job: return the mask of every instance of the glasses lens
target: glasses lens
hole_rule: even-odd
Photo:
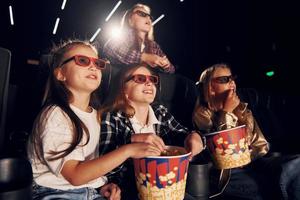
[[[147,76],[143,75],[139,74],[141,75],[134,75],[134,81],[138,83],[145,83],[147,78],[145,77]]]
[[[214,79],[217,83],[221,84],[225,84],[235,79],[235,76],[234,78],[231,74],[230,76],[225,76],[215,77]]]
[[[230,77],[226,76],[222,76],[224,77],[218,77],[217,80],[219,83],[228,83],[230,81]]]
[[[139,16],[144,17],[145,17],[149,16],[152,21],[152,16],[149,14],[139,10],[136,11],[136,12]]]
[[[106,65],[106,62],[103,60],[99,59],[95,59],[94,61],[94,65],[95,64],[97,68],[102,69],[104,69]]]
[[[90,62],[90,58],[85,56],[83,56],[79,55],[81,56],[75,56],[75,60],[76,64],[80,65],[81,66],[89,66]]]
[[[147,14],[141,11],[136,12],[138,13],[138,15],[142,17],[146,17],[147,15]]]
[[[149,76],[149,81],[153,83],[153,84],[157,84],[158,82],[158,77],[154,76]]]

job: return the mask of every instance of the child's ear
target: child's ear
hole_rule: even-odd
[[[125,95],[125,96],[127,100],[129,96],[126,92]]]
[[[209,92],[212,97],[213,95],[214,97],[215,93],[214,87],[210,86],[209,88]]]
[[[62,70],[62,68],[56,68],[54,71],[54,76],[55,76],[57,80],[61,81],[65,81],[66,79],[66,78],[63,73]]]
[[[133,27],[133,23],[131,19],[131,17],[128,21],[129,26],[132,27]]]

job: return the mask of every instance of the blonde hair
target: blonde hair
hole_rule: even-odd
[[[221,64],[217,64],[213,65],[202,72],[197,83],[198,85],[200,94],[199,95],[196,103],[196,107],[198,107],[201,103],[201,105],[206,104],[208,108],[212,109],[214,108],[213,103],[213,98],[211,95],[212,88],[211,81],[215,71],[220,68],[224,69],[228,69],[231,71],[230,67],[226,64],[222,63]]]
[[[128,29],[126,30],[132,29],[129,22],[130,19],[134,13],[135,9],[140,8],[141,8],[149,12],[150,14],[151,10],[150,7],[144,4],[135,4],[133,7],[126,11],[122,18],[121,23],[121,28],[124,29]],[[153,25],[148,33],[147,32],[146,38],[151,41],[155,40],[154,39],[153,29]]]

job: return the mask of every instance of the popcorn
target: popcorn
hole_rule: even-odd
[[[188,159],[190,154],[182,147],[175,147],[169,146],[169,152],[181,152],[181,155],[177,155],[169,156],[165,155],[156,157],[151,156],[145,158],[133,159],[134,163],[136,183],[139,194],[139,200],[183,200],[185,192],[186,183],[189,161]]]
[[[185,178],[183,180],[160,189],[156,186],[152,186],[152,188],[148,183],[146,188],[143,184],[139,184],[137,187],[139,192],[139,199],[142,200],[181,200],[185,197],[184,196],[186,184],[186,180],[187,176],[185,176]]]

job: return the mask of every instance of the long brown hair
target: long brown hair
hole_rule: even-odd
[[[86,126],[72,110],[69,105],[70,101],[73,97],[71,91],[67,89],[63,82],[58,80],[55,75],[55,71],[61,66],[61,64],[65,58],[66,53],[73,49],[81,46],[90,48],[98,54],[96,48],[88,42],[84,41],[76,40],[68,40],[70,41],[63,42],[59,45],[53,47],[50,53],[49,66],[50,71],[47,83],[43,100],[43,104],[42,109],[36,119],[34,123],[33,128],[28,144],[28,153],[32,155],[36,155],[37,159],[45,164],[47,160],[52,161],[64,157],[73,151],[76,147],[80,143],[82,139],[84,134],[86,134],[87,138],[85,145],[89,142],[89,132]],[[65,149],[58,151],[47,152],[52,156],[45,158],[45,155],[43,151],[43,136],[40,134],[42,133],[49,115],[56,107],[61,108],[64,112],[64,113],[70,120],[72,124],[74,133],[73,136],[72,141],[69,146]],[[90,106],[94,107],[97,111],[100,107],[100,97],[97,95],[99,94],[96,89],[91,95]]]

